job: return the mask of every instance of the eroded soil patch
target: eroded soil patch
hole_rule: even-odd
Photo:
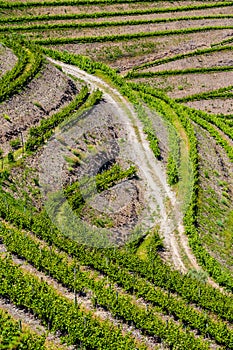
[[[12,69],[15,65],[16,64],[18,59],[12,51],[8,48],[0,44],[0,78],[8,71]]]
[[[138,65],[148,62],[182,53],[194,51],[198,48],[207,48],[213,43],[219,42],[227,38],[232,32],[232,30],[216,30],[198,34],[194,33],[183,35],[175,35],[164,37],[161,41],[161,37],[134,39],[128,40],[121,42],[113,42],[109,46],[109,42],[105,43],[73,44],[55,45],[50,47],[56,50],[66,50],[72,53],[88,56],[94,60],[100,61],[108,64],[112,67],[124,72]]]
[[[208,133],[199,127],[196,126],[198,141],[198,145],[200,168],[200,183],[199,206],[198,222],[199,228],[199,232],[202,238],[203,243],[210,254],[220,261],[222,265],[227,267],[232,270],[233,262],[232,258],[233,254],[232,249],[233,244],[232,227],[232,220],[233,214],[232,210],[233,194],[233,165],[229,160],[221,147],[217,145],[213,138],[210,137]]]
[[[198,73],[176,75],[156,76],[152,78],[146,78],[134,79],[134,81],[145,83],[156,88],[164,89],[165,92],[172,98],[181,98],[195,94],[205,92],[209,92],[213,90],[229,86],[233,78],[233,71],[229,71],[225,72]]]
[[[57,111],[63,106],[69,103],[72,99],[74,95],[78,93],[78,88],[72,80],[64,75],[56,68],[50,64],[46,64],[43,69],[36,78],[32,80],[20,94],[15,95],[7,101],[0,105],[1,126],[0,133],[0,140],[1,146],[4,151],[9,151],[10,147],[9,142],[13,139],[20,137],[20,132],[22,132],[25,140],[26,138],[30,127],[38,124],[42,118],[47,118]]]

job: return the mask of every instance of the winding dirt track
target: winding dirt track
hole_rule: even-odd
[[[144,176],[144,180],[147,186],[146,190],[149,201],[148,205],[156,212],[159,212],[159,219],[155,218],[154,224],[159,224],[160,228],[160,232],[163,237],[165,246],[169,252],[170,258],[170,262],[175,268],[183,272],[187,272],[187,268],[182,259],[180,248],[182,249],[182,254],[186,255],[189,261],[189,266],[197,270],[201,270],[189,246],[187,237],[184,233],[183,217],[179,208],[179,204],[174,193],[168,185],[166,179],[166,172],[162,165],[154,156],[143,131],[143,127],[136,114],[132,105],[127,101],[123,97],[116,89],[110,86],[100,78],[89,74],[81,70],[75,66],[69,65],[49,58],[49,61],[60,66],[66,74],[70,74],[75,77],[84,80],[92,91],[97,88],[103,90],[103,98],[114,107],[122,123],[127,129],[131,144],[133,144],[133,150],[135,157],[138,161]],[[211,284],[216,287],[216,284],[210,281]]]

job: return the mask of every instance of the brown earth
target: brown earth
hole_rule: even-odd
[[[41,119],[46,118],[57,111],[63,106],[70,102],[78,90],[74,82],[69,78],[63,74],[56,68],[50,64],[46,64],[36,78],[31,81],[21,93],[14,96],[0,105],[1,126],[0,135],[0,140],[1,146],[4,151],[10,151],[9,141],[20,136],[19,132],[23,132],[23,138],[26,139],[30,127],[38,124]],[[10,120],[9,122],[4,116],[8,116]]]
[[[223,150],[208,133],[200,127],[196,126],[198,142],[200,183],[199,206],[198,220],[199,230],[205,249],[224,266],[232,270],[233,263],[232,254],[232,246],[233,238],[228,235],[224,228],[224,224],[232,210],[231,204],[233,200],[233,165],[228,158]]]
[[[204,68],[219,66],[219,67],[224,66],[233,66],[232,50],[228,50],[230,51],[224,51],[216,52],[190,57],[185,58],[163,64],[145,69],[144,70],[140,70],[140,72],[154,72],[166,70],[179,70],[193,68],[201,68],[206,67]]]
[[[142,3],[119,4],[107,5],[104,4],[96,5],[68,6],[62,6],[50,7],[48,6],[44,7],[26,8],[22,10],[14,9],[9,10],[5,9],[1,11],[5,16],[17,16],[29,14],[31,15],[54,14],[83,13],[102,12],[106,11],[113,12],[130,10],[135,9],[155,8],[155,2],[144,2]],[[163,2],[159,2],[158,8],[170,7],[187,6],[195,4],[203,4],[203,1],[175,1],[171,4],[168,0]],[[213,4],[215,1],[212,1]],[[9,0],[14,1],[16,0]],[[22,1],[28,1],[24,0]]]
[[[0,78],[8,71],[12,69],[15,65],[17,63],[18,59],[12,51],[8,48],[0,44]]]
[[[217,99],[205,100],[201,100],[189,102],[186,103],[187,106],[210,113],[217,114],[222,114],[226,115],[229,114],[233,114],[233,98],[229,98],[225,99],[215,98]]]
[[[116,35],[137,33],[146,32],[165,31],[182,29],[189,28],[198,28],[208,26],[212,27],[217,26],[232,26],[232,19],[205,19],[203,20],[184,20],[175,22],[165,23],[157,23],[155,24],[151,23],[140,25],[130,25],[107,27],[81,28],[45,30],[33,31],[27,30],[27,36],[33,38],[61,38],[67,37],[71,38],[92,36]]]
[[[226,14],[228,15],[233,13],[233,5],[232,7],[228,7],[220,9],[218,8],[203,10],[184,11],[180,12],[156,13],[147,14],[139,15],[141,14],[135,15],[127,15],[106,17],[96,18],[70,19],[51,20],[39,21],[35,21],[19,24],[24,26],[38,24],[43,24],[74,23],[82,23],[89,22],[93,23],[106,22],[116,22],[120,21],[141,20],[150,20],[164,18],[176,18],[183,17],[204,16],[213,15]],[[3,26],[13,26],[12,22],[7,23]],[[77,13],[71,10],[65,14],[73,13]],[[101,8],[102,12],[106,10]],[[90,10],[85,13],[89,13]],[[189,21],[193,21],[190,18]]]
[[[233,71],[229,71],[225,72],[216,72],[201,74],[200,73],[188,74],[169,76],[146,78],[135,79],[135,81],[149,84],[155,87],[164,89],[169,96],[173,98],[180,98],[191,95],[199,93],[211,91],[217,89],[231,85],[233,77]]]
[[[135,66],[148,62],[186,52],[194,51],[198,48],[205,48],[210,47],[211,44],[222,41],[232,34],[232,30],[217,30],[198,34],[192,33],[185,35],[175,35],[164,37],[161,41],[161,37],[134,39],[128,40],[121,42],[113,42],[109,46],[109,42],[105,43],[73,44],[55,45],[50,47],[56,50],[66,50],[73,53],[86,55],[95,60],[107,63],[112,67],[124,72],[127,71]]]

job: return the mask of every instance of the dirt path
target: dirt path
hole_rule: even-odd
[[[60,65],[65,73],[70,74],[85,81],[88,85],[91,91],[99,87],[103,92],[103,98],[114,106],[121,121],[127,129],[129,138],[133,148],[136,164],[139,163],[144,177],[144,181],[147,185],[146,189],[148,197],[148,204],[155,212],[159,212],[159,219],[154,217],[154,224],[160,223],[160,231],[163,237],[165,246],[170,254],[170,263],[177,269],[187,273],[187,269],[183,261],[182,254],[186,255],[192,268],[200,271],[200,267],[188,244],[188,239],[184,233],[183,217],[179,209],[179,204],[174,193],[168,185],[166,179],[166,172],[161,163],[155,159],[143,132],[143,127],[136,114],[131,104],[125,100],[121,94],[98,77],[89,74],[74,66],[65,64],[61,62],[49,59],[53,63]],[[216,287],[215,282],[210,284]],[[181,252],[180,245],[182,248],[182,253]]]

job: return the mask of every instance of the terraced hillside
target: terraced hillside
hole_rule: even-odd
[[[233,87],[232,78],[233,66],[232,52],[233,38],[233,1],[195,1],[71,0],[21,1],[0,1],[0,221],[0,349],[233,349]]]

